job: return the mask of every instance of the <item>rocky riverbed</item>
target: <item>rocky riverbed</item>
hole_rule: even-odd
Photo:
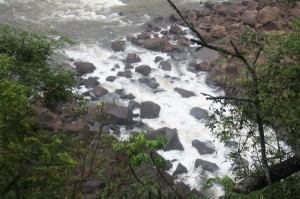
[[[201,127],[199,131],[188,135],[178,126],[187,125],[204,125],[207,119],[208,107],[207,102],[198,103],[198,106],[185,106],[188,102],[205,98],[200,93],[212,88],[215,95],[224,93],[218,88],[226,86],[224,74],[232,78],[238,78],[242,66],[230,62],[220,64],[222,56],[215,52],[207,49],[202,49],[196,53],[197,46],[189,41],[194,35],[186,27],[175,11],[168,18],[158,17],[147,22],[139,33],[111,41],[110,46],[113,55],[109,56],[107,61],[118,60],[103,71],[97,66],[96,62],[90,62],[81,57],[83,53],[74,54],[72,50],[65,51],[70,58],[62,64],[69,70],[75,70],[78,91],[86,98],[90,100],[89,105],[84,113],[84,117],[78,117],[80,106],[78,102],[72,102],[64,106],[60,112],[54,113],[40,106],[34,106],[37,114],[33,119],[39,123],[44,128],[52,131],[72,133],[76,134],[89,130],[91,134],[98,131],[100,125],[99,120],[105,116],[110,116],[101,130],[104,133],[115,135],[122,139],[128,137],[131,131],[138,130],[147,130],[147,138],[152,139],[160,135],[166,136],[169,142],[160,154],[168,159],[169,165],[166,169],[170,176],[173,185],[175,179],[179,180],[192,171],[198,171],[197,176],[202,175],[198,180],[191,183],[185,182],[194,189],[196,184],[206,180],[206,176],[215,176],[225,174],[231,170],[230,165],[221,165],[222,157],[226,155],[224,151],[236,147],[234,142],[223,145],[214,140],[208,132]],[[291,28],[293,19],[300,18],[300,3],[291,9],[287,9],[283,3],[276,1],[262,1],[246,0],[232,2],[215,3],[209,1],[202,4],[199,9],[191,10],[192,9],[182,10],[183,15],[191,22],[207,42],[211,42],[226,48],[232,48],[228,45],[231,41],[239,48],[244,48],[239,43],[239,39],[245,29],[246,25],[259,31],[286,34]],[[182,123],[178,124],[177,120],[172,121],[172,116],[176,118],[183,112],[172,112],[167,101],[159,101],[163,93],[176,100],[169,101],[169,103],[177,103],[187,115],[179,119]],[[191,162],[187,163],[180,152],[186,151],[191,148],[194,150],[188,158]],[[198,81],[207,86],[199,92]],[[97,103],[105,101],[105,106],[100,110]],[[205,132],[207,136],[201,137],[197,136]],[[161,126],[155,130],[153,126]],[[202,186],[197,185],[200,191]],[[165,119],[158,122],[161,117]],[[171,119],[169,123],[165,118]],[[145,90],[146,94],[140,95]],[[193,119],[192,123],[186,122]],[[123,88],[122,84],[128,86]]]

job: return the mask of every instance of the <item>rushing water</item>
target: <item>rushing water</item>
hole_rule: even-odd
[[[161,106],[160,118],[156,119],[143,119],[143,122],[153,129],[164,127],[176,128],[185,151],[178,151],[160,152],[167,160],[173,160],[173,166],[169,173],[173,172],[180,161],[190,172],[185,175],[185,180],[191,187],[199,189],[204,178],[204,174],[200,170],[194,171],[194,164],[197,157],[217,164],[221,169],[215,174],[207,173],[205,177],[222,176],[230,173],[230,163],[226,161],[227,147],[215,140],[212,134],[205,126],[204,122],[196,119],[189,114],[191,108],[198,107],[208,110],[211,105],[211,101],[206,101],[201,92],[213,95],[222,94],[218,89],[207,86],[205,82],[205,73],[197,74],[187,71],[188,55],[185,60],[173,61],[175,67],[169,72],[158,70],[158,64],[153,63],[155,56],[160,56],[167,60],[172,60],[170,56],[165,53],[154,52],[128,44],[124,52],[114,53],[110,48],[110,42],[115,39],[124,39],[128,36],[136,34],[141,31],[144,23],[159,16],[166,17],[173,11],[165,0],[62,0],[0,0],[0,23],[5,23],[28,30],[43,31],[55,30],[79,42],[76,46],[65,50],[67,56],[76,60],[92,62],[97,68],[95,72],[87,76],[98,76],[101,85],[113,93],[117,89],[125,89],[126,93],[131,93],[136,97],[135,101],[139,102],[146,101],[153,101]],[[155,78],[163,91],[154,94],[152,90],[138,83],[139,74],[134,74],[132,79],[118,78],[112,83],[105,81],[106,76],[114,75],[118,72],[110,69],[118,63],[121,67],[120,71],[125,68],[124,61],[128,52],[138,53],[142,60],[141,64],[146,64],[153,68],[150,76]],[[210,155],[200,155],[191,143],[196,139],[203,141],[213,141],[217,153]],[[199,6],[199,0],[173,0],[180,7],[195,8]],[[176,87],[181,88],[195,92],[196,96],[189,98],[181,98],[179,94],[172,90]],[[172,80],[163,78],[166,74],[178,78]],[[125,105],[129,102],[125,100],[117,102]],[[220,193],[215,189],[216,195]],[[125,137],[127,132],[123,131]]]

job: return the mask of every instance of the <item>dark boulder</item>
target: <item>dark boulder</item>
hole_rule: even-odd
[[[108,76],[106,79],[106,81],[112,82],[115,81],[116,77],[114,76]]]
[[[154,63],[155,62],[156,63],[162,60],[163,58],[159,56],[156,56],[155,59]]]
[[[101,86],[96,86],[93,90],[93,92],[96,97],[100,97],[106,94],[107,92],[108,94],[108,90],[104,88]]]
[[[188,171],[187,168],[180,163],[179,163],[176,168],[173,174],[171,175],[174,176],[179,175],[185,173],[189,172]]]
[[[194,117],[195,117],[195,118],[200,120],[204,118],[205,120],[208,116],[208,112],[205,110],[198,107],[195,107],[190,110],[190,115]]]
[[[165,145],[164,150],[165,151],[176,150],[180,150],[180,151],[184,150],[183,146],[180,141],[178,135],[177,131],[176,129],[172,129],[165,127],[164,127],[151,132],[146,133],[146,138],[149,140],[151,140],[155,139],[159,136],[164,136],[168,139],[168,143]]]
[[[131,101],[130,100],[128,104],[128,108],[131,112],[132,111],[136,109],[140,108],[140,104],[137,102],[132,100]]]
[[[125,49],[125,45],[124,41],[113,41],[111,44],[111,48],[115,51],[117,52],[118,51],[124,51]]]
[[[159,105],[153,102],[149,101],[146,101],[141,103],[140,113],[140,117],[143,118],[151,119],[159,117],[160,109],[161,109]]]
[[[138,39],[143,39],[141,40],[149,39],[151,37],[151,33],[149,32],[144,32],[138,35],[137,36]]]
[[[157,88],[157,87],[160,85],[153,80],[148,78],[139,78],[139,82],[146,85],[147,86],[153,89]]]
[[[169,33],[177,34],[181,34],[182,33],[182,29],[177,25],[176,24],[172,24],[169,30],[171,32]]]
[[[115,104],[105,104],[105,108],[101,111],[109,116],[110,116],[107,122],[110,123],[118,125],[128,125],[133,124],[133,115],[132,111],[129,110],[128,107],[119,106]]]
[[[131,78],[132,76],[132,72],[129,70],[125,70],[127,71],[119,71],[117,74],[117,76],[122,77]]]
[[[196,148],[199,154],[203,155],[207,154],[211,154],[215,153],[215,149],[213,148],[213,144],[210,142],[202,142],[198,140],[193,140],[192,142],[192,146]]]
[[[123,99],[134,99],[135,97],[132,93],[128,94],[122,93],[121,95],[120,93],[120,98]]]
[[[163,39],[161,38],[152,38],[144,40],[144,42],[143,43],[145,48],[152,50],[158,51],[162,49],[163,41]]]
[[[192,92],[184,89],[178,88],[177,87],[173,90],[179,93],[183,98],[188,98],[193,96],[197,96]]]
[[[99,82],[96,80],[99,78],[95,77],[89,77],[88,79],[84,80],[84,84],[86,88],[93,88],[99,85]]]
[[[128,53],[126,60],[126,63],[130,64],[131,63],[136,63],[141,62],[141,60],[139,56],[137,54],[133,53]]]
[[[207,171],[212,173],[217,171],[218,169],[219,171],[219,167],[216,164],[205,160],[199,159],[198,158],[195,162],[195,163],[194,167],[197,168],[201,166],[204,171]]]
[[[76,66],[76,70],[79,76],[90,73],[95,72],[93,71],[97,68],[91,63],[85,62],[75,62],[74,65]]]
[[[135,73],[136,72],[143,74],[145,76],[149,75],[151,72],[151,67],[150,67],[147,65],[139,65],[141,66],[137,66],[135,69]]]
[[[165,71],[171,71],[172,65],[167,61],[161,61],[160,64],[161,69]]]

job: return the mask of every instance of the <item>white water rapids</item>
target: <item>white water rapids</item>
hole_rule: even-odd
[[[168,172],[172,174],[180,162],[190,171],[180,177],[192,188],[200,189],[205,179],[210,177],[230,175],[231,164],[225,160],[229,149],[215,139],[211,132],[205,127],[205,123],[194,118],[189,113],[193,106],[208,110],[211,104],[200,92],[207,93],[215,96],[223,93],[217,88],[208,87],[205,82],[206,72],[196,74],[188,71],[187,66],[189,62],[189,56],[186,60],[174,61],[167,53],[154,52],[132,45],[128,42],[125,51],[116,53],[110,48],[110,42],[115,39],[121,39],[126,40],[126,36],[135,35],[142,31],[142,24],[158,16],[166,17],[173,11],[165,0],[157,0],[82,0],[0,0],[0,23],[6,23],[30,30],[46,31],[55,30],[75,40],[79,44],[64,50],[69,58],[93,63],[97,68],[94,73],[86,76],[99,77],[100,85],[113,93],[117,89],[124,89],[126,93],[131,93],[137,98],[133,99],[138,102],[153,101],[161,106],[159,118],[155,119],[143,119],[142,121],[154,129],[165,127],[176,128],[181,142],[185,151],[177,151],[159,152],[168,160],[173,160],[173,168]],[[155,77],[163,92],[154,93],[150,88],[137,82],[141,75],[133,71],[133,78],[118,78],[112,83],[105,80],[107,76],[116,76],[117,71],[110,70],[118,63],[122,72],[125,66],[124,61],[128,53],[137,53],[143,61],[132,66],[145,64],[153,68],[150,77]],[[196,139],[202,141],[212,141],[217,153],[209,155],[200,155],[191,142]],[[195,159],[203,159],[217,164],[221,168],[215,173],[202,173],[200,169],[194,170]],[[171,71],[162,71],[154,62],[155,56],[160,56],[172,63],[173,67]],[[199,6],[198,0],[176,0],[178,6],[190,8]],[[176,87],[192,91],[197,95],[189,98],[183,98],[172,89]],[[216,188],[213,192],[214,196],[220,195],[220,188]],[[120,100],[119,104],[128,105],[128,100]],[[174,80],[164,78],[165,74],[171,76]],[[123,136],[129,133],[124,131]],[[80,92],[86,90],[81,88]]]

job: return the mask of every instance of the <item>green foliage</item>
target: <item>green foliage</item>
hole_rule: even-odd
[[[126,143],[119,143],[113,146],[114,151],[119,151],[124,150],[127,154],[129,157],[129,164],[134,167],[138,167],[139,166],[143,163],[153,163],[154,165],[155,166],[160,167],[165,164],[164,163],[163,159],[159,158],[154,158],[151,153],[155,150],[162,150],[165,145],[168,142],[166,137],[159,136],[159,137],[154,140],[147,141],[145,137],[145,133],[143,132],[136,132],[135,134],[134,132],[130,138],[130,141]],[[151,150],[150,154],[143,152],[144,151],[148,151]]]
[[[53,54],[62,49],[66,43],[73,43],[69,40],[61,35],[59,39],[52,39],[49,37],[23,31],[7,26],[0,26],[0,63],[1,67],[0,72],[0,78],[16,82],[25,86],[30,90],[31,94],[32,100],[40,100],[48,107],[54,109],[58,102],[67,100],[71,96],[74,83],[73,73],[62,69],[61,66],[53,66],[49,64],[49,60]]]
[[[251,69],[245,67],[243,72],[237,80],[228,80],[229,90],[224,98],[220,98],[214,101],[221,105],[217,108],[213,108],[210,117],[211,121],[207,125],[223,143],[234,140],[238,141],[238,149],[233,150],[228,156],[233,165],[236,178],[240,179],[252,173],[262,172],[261,138],[258,133],[257,113],[261,116],[265,135],[266,153],[269,165],[272,165],[290,157],[291,154],[299,154],[300,148],[300,139],[299,135],[300,121],[300,43],[299,22],[295,22],[294,31],[286,35],[258,33],[248,28],[240,41],[245,47],[243,54],[252,65],[250,65]],[[254,193],[251,197],[245,196],[245,198],[271,198],[275,185],[260,192]],[[244,163],[244,159],[250,151],[252,159],[252,164],[248,166]],[[284,149],[280,143],[282,139],[288,138],[289,149]],[[208,183],[216,182],[220,183],[220,179],[213,179]],[[281,193],[283,198],[289,198],[291,195]],[[243,198],[244,196],[237,196],[231,193],[230,197]],[[225,198],[229,197],[226,190]],[[279,182],[277,185],[282,186]]]

